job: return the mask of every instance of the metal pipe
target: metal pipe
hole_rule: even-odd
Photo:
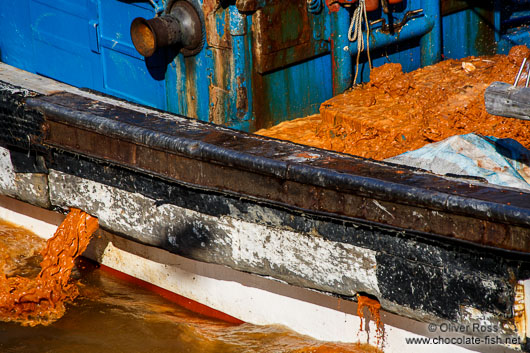
[[[178,20],[172,16],[162,16],[147,20],[139,17],[134,19],[131,25],[131,38],[136,49],[143,57],[151,57],[158,48],[174,45],[180,42],[182,37],[182,32],[180,29],[180,24]]]
[[[516,76],[513,86],[514,87],[516,87],[518,83],[523,70],[527,60],[526,56],[524,59],[523,57],[523,61]]]
[[[348,10],[342,6],[336,11],[330,12],[331,22],[331,29],[332,29],[330,37],[332,57],[332,92],[334,96],[344,92],[352,86],[353,74],[353,61],[350,48],[350,43],[348,38],[348,34],[350,22],[350,14]]]
[[[379,29],[371,32],[370,39],[370,50],[374,50],[382,48],[389,45],[394,44],[423,36],[430,32],[434,28],[435,24],[426,16],[424,16],[419,18],[411,19],[403,26],[399,32],[393,34],[383,33]],[[349,45],[349,51],[352,55],[357,53],[357,42],[351,42]]]
[[[185,55],[192,55],[197,53],[202,48],[203,40],[202,21],[196,9],[188,1],[178,1],[173,4],[169,14],[147,20],[141,17],[135,18],[131,24],[130,31],[132,42],[138,52],[145,57],[149,57],[153,55],[158,48],[169,46],[178,46]]]
[[[421,57],[421,65],[424,66],[431,65],[441,60],[442,56],[442,39],[441,24],[442,20],[439,0],[423,0],[422,5],[426,20],[433,24],[433,28],[420,39]]]
[[[421,37],[420,41],[421,53],[421,62],[422,66],[430,65],[435,63],[441,59],[441,19],[439,1],[435,0],[426,0],[422,2],[424,16],[417,18],[410,19],[396,34],[382,33],[379,29],[371,32],[370,39],[370,50],[376,50],[392,44],[394,44],[412,39]],[[357,42],[350,42],[348,52],[353,55],[357,53]]]

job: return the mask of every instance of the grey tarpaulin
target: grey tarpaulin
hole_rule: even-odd
[[[530,190],[530,151],[513,139],[500,139],[493,137],[487,137],[471,133],[471,134],[453,136],[442,141],[427,145],[417,150],[408,152],[388,159],[385,161],[424,169],[440,175],[448,174],[470,176],[483,178],[489,183],[493,184]]]

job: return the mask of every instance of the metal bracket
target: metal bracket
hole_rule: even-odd
[[[99,22],[96,20],[90,20],[89,23],[89,33],[90,49],[95,53],[100,53],[99,29]]]
[[[424,9],[419,9],[406,12],[401,21],[395,24],[389,23],[387,24],[384,18],[379,19],[370,23],[370,27],[378,23],[382,23],[380,31],[381,33],[390,34],[398,33],[406,24],[410,19],[422,13]]]

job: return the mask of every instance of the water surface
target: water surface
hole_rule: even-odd
[[[42,353],[47,352],[59,353],[66,352],[92,353],[145,352],[153,353],[178,352],[202,353],[217,352],[291,352],[295,353],[310,352],[376,352],[376,348],[352,344],[324,343],[295,333],[283,327],[245,324],[236,325],[198,315],[134,283],[118,278],[111,273],[105,271],[89,260],[80,259],[72,276],[79,282],[80,296],[72,303],[68,304],[65,316],[48,326],[25,327],[15,323],[0,323],[0,352]],[[11,255],[2,257],[5,264],[10,257],[16,259],[18,267],[15,273],[29,275],[36,272],[31,269],[39,264],[35,259],[35,240],[33,236],[21,235],[20,229],[16,230],[17,237],[11,234],[8,239],[5,223],[0,228],[0,237],[7,241],[0,240],[0,247],[11,250],[3,252]],[[24,261],[25,256],[32,261]]]

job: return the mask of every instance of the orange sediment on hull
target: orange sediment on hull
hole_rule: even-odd
[[[70,275],[73,268],[75,259],[84,252],[90,240],[91,236],[98,228],[98,219],[78,209],[71,209],[68,215],[58,228],[53,237],[49,239],[41,253],[43,257],[39,274],[34,278],[29,278],[17,276],[9,277],[4,273],[3,267],[0,267],[0,320],[20,322],[24,325],[34,326],[40,324],[46,325],[60,318],[65,312],[65,301],[72,300],[78,296],[78,290],[75,284],[70,282]]]
[[[361,295],[357,295],[358,306],[357,307],[357,314],[361,320],[360,325],[360,331],[363,331],[364,321],[365,318],[364,313],[364,309],[367,308],[370,313],[370,317],[374,322],[376,326],[376,332],[377,342],[378,346],[382,346],[384,338],[384,325],[381,319],[380,314],[381,304],[375,299],[365,296]]]
[[[408,151],[418,149],[429,143],[440,141],[451,136],[472,133],[494,136],[498,138],[513,138],[530,149],[530,121],[499,117],[487,113],[484,104],[484,91],[494,81],[512,82],[524,57],[530,55],[530,50],[524,46],[512,47],[509,55],[497,55],[489,57],[470,57],[459,60],[448,60],[404,74],[400,64],[387,64],[372,70],[370,82],[350,90],[323,103],[320,108],[320,114],[283,123],[266,130],[259,130],[257,134],[291,141],[317,147],[379,160],[395,156]]]

